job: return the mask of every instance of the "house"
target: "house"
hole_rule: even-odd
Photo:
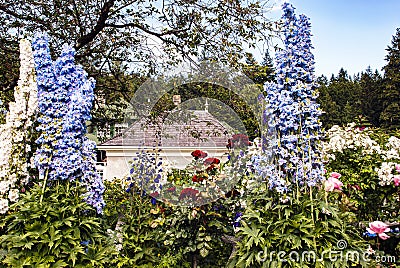
[[[102,153],[106,161],[98,165],[98,170],[106,180],[111,180],[115,178],[121,178],[129,172],[130,168],[129,162],[140,150],[160,149],[160,156],[165,159],[174,163],[177,168],[183,168],[192,161],[191,152],[198,149],[207,152],[210,157],[217,157],[221,159],[225,158],[228,151],[226,147],[228,139],[233,135],[233,129],[217,120],[208,110],[207,104],[205,110],[193,110],[185,111],[175,110],[169,113],[166,118],[151,121],[147,119],[138,120],[130,125],[120,134],[98,145],[98,148]]]

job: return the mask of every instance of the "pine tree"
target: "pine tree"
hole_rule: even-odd
[[[384,88],[382,96],[383,102],[383,111],[380,116],[380,118],[383,127],[391,128],[391,129],[400,127],[400,28],[397,28],[396,33],[393,37],[391,44],[386,50],[389,52],[385,59],[387,62],[386,66],[383,67],[384,72]]]
[[[275,77],[274,76],[274,71],[273,62],[271,58],[270,57],[268,52],[266,52],[265,56],[261,64],[256,61],[252,53],[246,53],[245,63],[243,66],[243,72],[256,84],[260,85],[260,89],[267,82],[269,82],[274,81]]]
[[[323,75],[316,80],[319,86],[318,89],[319,95],[317,101],[321,106],[323,113],[321,117],[322,126],[327,129],[333,126],[341,123],[339,107],[330,94],[329,89],[329,82],[327,78]]]
[[[269,51],[267,50],[264,55],[264,56],[263,60],[261,64],[265,69],[266,82],[267,81],[275,81],[275,77],[274,73],[275,73],[274,63],[272,58],[270,55]]]
[[[369,66],[366,71],[361,73],[359,83],[361,90],[361,107],[363,116],[375,127],[380,127],[380,115],[383,109],[382,105],[382,89],[383,91],[382,82],[382,78],[377,70],[373,73]]]
[[[326,105],[323,105],[324,110],[326,113],[325,119],[329,122],[334,124],[343,125],[356,121],[362,113],[361,108],[361,91],[360,87],[358,83],[356,83],[356,78],[352,79],[348,74],[347,71],[341,68],[337,76],[332,76],[327,87],[327,92],[330,96],[332,101],[336,104],[337,107],[335,111],[331,111],[327,109]]]

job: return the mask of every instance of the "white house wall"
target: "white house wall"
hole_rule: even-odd
[[[103,168],[103,175],[105,180],[112,180],[116,178],[122,178],[128,174],[129,174],[130,168],[129,160],[136,156],[138,151],[142,151],[143,148],[128,146],[120,147],[122,146],[103,146],[99,145],[97,149],[106,151],[107,163]],[[174,163],[177,168],[183,168],[193,160],[191,153],[195,150],[200,149],[208,153],[208,157],[216,157],[223,161],[227,161],[227,153],[228,151],[226,147],[219,147],[199,148],[191,147],[179,148],[172,147],[168,148],[162,148],[162,150],[159,154],[162,158]]]

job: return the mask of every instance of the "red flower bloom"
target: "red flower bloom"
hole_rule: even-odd
[[[198,175],[194,175],[192,178],[192,182],[199,182],[203,181],[203,178],[201,177],[196,176]]]
[[[159,192],[154,192],[148,195],[152,196],[151,197],[155,198],[159,196]]]
[[[208,158],[204,160],[204,165],[219,164],[220,162],[221,161],[217,158]]]
[[[176,189],[176,187],[171,187],[165,190],[169,192],[174,192]]]
[[[159,208],[161,213],[164,213],[165,212],[165,208],[162,207],[158,205],[156,206]]]
[[[197,199],[197,195],[199,192],[200,191],[190,188],[185,188],[183,189],[182,190],[180,194],[179,199],[180,200],[186,198],[190,198],[194,200]]]
[[[203,158],[207,157],[207,153],[200,150],[196,150],[192,152],[191,155],[196,159]]]
[[[230,149],[232,148],[232,140],[230,139],[228,139],[228,142],[226,146],[229,150]]]
[[[216,164],[212,164],[210,165],[206,168],[207,173],[208,172],[218,167],[217,166]]]
[[[249,146],[252,144],[249,140],[248,136],[243,134],[234,134],[231,139],[228,139],[228,143],[226,147],[229,149],[235,147],[240,147],[238,148]]]
[[[198,175],[194,175],[192,178],[192,182],[201,182],[208,177],[204,176],[204,174],[200,174]]]
[[[356,184],[352,185],[353,184],[347,184],[347,188],[351,188],[358,191],[362,189],[361,188],[360,186]]]

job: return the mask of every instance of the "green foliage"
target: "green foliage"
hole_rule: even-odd
[[[116,181],[106,184],[105,198],[107,205],[104,211],[103,227],[121,233],[122,240],[114,239],[115,246],[121,245],[118,256],[112,263],[116,267],[191,267],[195,263],[200,267],[224,267],[231,252],[231,246],[222,242],[222,236],[226,234],[233,236],[233,230],[230,217],[234,199],[229,198],[199,207],[194,208],[173,206],[157,201],[156,205],[151,204],[151,197],[142,195],[138,188],[132,187],[130,192],[123,191],[121,182]]]
[[[380,119],[384,127],[391,128],[391,129],[400,127],[400,28],[398,28],[395,35],[394,35],[390,46],[387,48],[388,54],[385,59],[387,62],[383,69],[385,71],[384,78],[383,103],[383,110]]]
[[[19,73],[20,62],[18,58],[19,56],[19,49],[17,40],[12,41],[2,37],[0,52],[0,89],[2,89],[0,94],[0,98],[4,103],[8,103],[14,100],[14,95],[13,88],[17,85],[18,81]],[[0,29],[1,36],[6,36],[7,34],[5,29]]]
[[[228,245],[222,240],[223,235],[228,234],[233,235],[233,230],[229,221],[229,214],[231,213],[227,207],[217,202],[194,208],[182,207],[173,207],[166,216],[165,226],[164,227],[165,235],[163,238],[163,243],[171,253],[178,252],[182,253],[187,262],[195,263],[201,267],[222,267],[226,265],[232,247]]]
[[[6,216],[1,222],[2,234],[0,238],[1,248],[6,252],[5,257],[1,260],[5,267],[107,267],[114,251],[101,228],[100,222],[93,209],[82,200],[82,195],[86,192],[79,184],[62,181],[53,182],[43,189],[41,185],[36,184],[27,193],[22,195],[19,201],[12,206],[13,213]]]
[[[17,40],[22,36],[30,37],[36,31],[46,31],[52,40],[52,51],[58,54],[64,42],[70,44],[77,50],[77,62],[83,66],[90,76],[96,78],[96,103],[93,115],[93,124],[102,126],[111,120],[121,119],[120,107],[128,102],[139,84],[150,75],[160,71],[165,64],[169,68],[184,59],[195,60],[199,58],[216,60],[222,62],[235,65],[244,57],[243,44],[247,47],[254,47],[255,43],[265,39],[266,33],[271,26],[265,15],[265,7],[257,1],[244,1],[210,2],[186,0],[150,1],[109,0],[105,1],[85,0],[60,0],[55,2],[27,0],[15,0],[1,5],[0,23],[0,87],[5,94],[0,97],[7,101],[18,78],[18,59]]]
[[[129,193],[125,191],[120,181],[106,182],[106,190],[104,194],[104,199],[107,205],[104,210],[103,227],[114,233],[114,245],[119,251],[118,256],[112,261],[113,267],[154,267],[160,263],[165,263],[168,261],[160,257],[164,255],[160,246],[160,234],[155,227],[163,222],[160,209],[152,205],[148,196],[142,196],[138,188],[132,187]],[[170,258],[172,263],[174,258]]]
[[[310,188],[307,192],[290,193],[285,196],[285,202],[274,191],[269,191],[261,196],[256,191],[247,201],[248,206],[243,214],[242,224],[237,235],[241,238],[236,255],[230,262],[229,267],[350,267],[354,262],[345,258],[338,258],[341,251],[344,256],[347,252],[354,251],[361,255],[364,244],[354,225],[354,215],[348,212],[341,212],[338,207],[327,202],[325,191],[314,188]],[[338,248],[338,242],[344,240],[348,243],[344,249]],[[326,253],[333,252],[332,258]],[[278,254],[281,250],[285,255]]]
[[[323,76],[318,79],[319,85],[320,83],[318,101],[321,105],[321,108],[325,113],[320,117],[324,127],[328,128],[334,125],[343,125],[352,122],[362,114],[361,105],[361,89],[357,82],[350,77],[344,69],[340,69],[338,76],[332,76],[328,83],[327,78]]]
[[[329,141],[324,145],[325,149],[325,153],[329,158],[326,168],[328,173],[337,172],[341,174],[340,179],[343,183],[341,195],[333,196],[329,199],[330,203],[335,203],[344,211],[351,211],[356,215],[357,221],[361,223],[361,229],[365,230],[369,223],[375,221],[381,221],[387,223],[392,223],[399,222],[400,218],[400,210],[399,201],[400,193],[399,186],[396,186],[393,179],[398,173],[395,169],[395,164],[399,162],[399,140],[394,137],[399,137],[399,133],[387,133],[387,131],[380,129],[364,129],[363,132],[351,125],[342,129],[337,128],[329,130],[327,137]],[[400,240],[398,235],[394,235],[385,241],[377,238],[370,241],[375,251],[380,252],[384,255],[399,256],[400,252]]]

